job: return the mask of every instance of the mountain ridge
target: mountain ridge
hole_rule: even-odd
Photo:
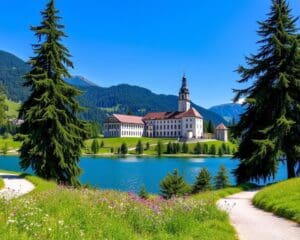
[[[80,76],[73,76],[72,78],[64,80],[68,83],[82,90],[83,94],[78,97],[80,104],[88,110],[80,114],[86,120],[102,122],[105,116],[114,113],[126,113],[130,112],[133,114],[142,116],[149,112],[162,111],[176,111],[177,109],[178,97],[174,95],[158,94],[154,93],[150,90],[139,86],[133,86],[125,83],[109,87],[101,87],[85,78]],[[30,70],[29,65],[16,56],[4,51],[0,51],[0,85],[2,84],[6,90],[8,98],[16,102],[21,102],[26,99],[30,92],[29,88],[24,87],[24,74]],[[221,116],[193,103],[192,106],[196,108],[204,118],[206,120],[210,120],[217,124],[222,122],[227,123]]]

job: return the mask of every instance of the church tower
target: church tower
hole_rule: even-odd
[[[183,76],[182,81],[182,85],[179,92],[178,110],[180,112],[185,112],[189,110],[191,106],[190,99],[189,91],[187,87],[187,80],[185,76]]]

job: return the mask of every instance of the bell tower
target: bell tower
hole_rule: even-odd
[[[191,106],[190,99],[189,89],[187,87],[187,80],[185,76],[185,74],[182,79],[182,85],[179,92],[178,110],[180,112],[185,112],[189,110]]]

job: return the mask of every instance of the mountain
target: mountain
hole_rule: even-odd
[[[135,115],[144,115],[149,112],[156,111],[176,111],[178,107],[178,97],[173,95],[156,94],[147,89],[141,87],[128,85],[129,84],[120,84],[122,85],[113,86],[108,88],[96,87],[79,88],[84,92],[80,99],[81,104],[88,109],[83,115],[86,119],[92,119],[97,121],[101,121],[105,115],[115,113],[126,113],[130,112]],[[197,105],[192,102],[192,106],[196,108],[206,120],[210,120],[217,124],[222,122],[227,123],[224,119],[217,114]]]
[[[240,115],[244,113],[245,111],[245,106],[241,105],[242,104],[231,103],[227,103],[229,104],[224,104],[211,107],[209,110],[216,113],[221,116],[226,120],[229,122],[238,121],[239,121],[240,117]]]
[[[23,86],[24,81],[23,77],[25,73],[29,71],[29,66],[25,62],[14,55],[10,53],[3,51],[0,50],[0,83],[4,88],[9,98],[10,99],[17,102],[20,101],[24,101],[28,95],[29,93],[29,89],[24,87]]]
[[[130,112],[137,115],[142,115],[152,111],[175,111],[177,107],[178,96],[170,95],[156,94],[145,88],[123,84],[106,88],[100,87],[86,79],[79,76],[72,76],[74,77],[64,80],[68,83],[71,84],[80,89],[83,93],[79,98],[80,104],[86,108],[86,111],[82,113],[83,118],[87,120],[92,120],[101,122],[107,114],[118,113],[126,113]],[[16,102],[24,101],[29,94],[29,89],[23,86],[24,80],[22,76],[29,71],[29,67],[24,61],[13,55],[4,51],[0,51],[0,85],[3,85],[6,91],[8,98]],[[210,120],[217,124],[222,122],[227,123],[222,117],[215,113],[199,106],[194,104],[191,105],[196,108],[206,120]]]
[[[79,87],[97,87],[98,85],[81,76],[73,76],[70,78],[66,78],[65,81],[66,82],[69,84]]]

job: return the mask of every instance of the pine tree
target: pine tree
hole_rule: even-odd
[[[187,143],[185,141],[182,146],[182,153],[188,153],[189,151],[189,147]]]
[[[218,150],[218,154],[220,157],[223,156],[224,152],[222,147],[221,146]]]
[[[208,133],[214,133],[215,129],[213,122],[210,120],[208,123],[208,128],[207,129]]]
[[[35,56],[30,59],[31,70],[26,76],[26,81],[25,86],[30,87],[32,91],[30,96],[23,104],[20,110],[20,117],[25,121],[20,130],[25,137],[20,152],[20,164],[22,169],[32,168],[35,174],[46,179],[54,179],[65,184],[75,185],[79,185],[78,177],[82,171],[78,165],[80,160],[81,148],[85,146],[83,141],[87,136],[86,124],[78,119],[78,113],[82,110],[75,98],[80,95],[80,91],[65,83],[63,79],[71,76],[68,72],[68,67],[73,67],[68,49],[61,42],[62,38],[67,36],[63,33],[64,26],[59,23],[61,18],[58,15],[58,11],[56,10],[54,0],[50,0],[47,5],[46,10],[42,12],[42,21],[40,26],[31,28],[38,40],[38,44],[34,44],[33,48]]]
[[[128,152],[128,148],[126,143],[122,143],[120,149],[120,153],[123,154],[127,154]]]
[[[211,180],[212,178],[210,173],[208,169],[206,168],[202,168],[199,173],[196,179],[196,181],[194,185],[193,184],[193,188],[192,192],[195,193],[199,193],[201,191],[206,191],[211,189],[212,188],[211,184]]]
[[[173,146],[171,142],[170,141],[167,145],[167,154],[172,154],[173,152]]]
[[[197,154],[201,154],[202,152],[202,147],[200,143],[198,142],[197,142],[194,149],[194,153]]]
[[[213,143],[210,147],[209,154],[214,155],[218,154],[217,153],[216,145],[214,144]]]
[[[209,152],[209,148],[207,143],[204,143],[203,148],[203,154],[208,154]]]
[[[142,143],[141,140],[139,140],[136,146],[136,153],[139,154],[143,154],[144,148]]]
[[[150,148],[150,143],[148,142],[147,141],[145,150],[149,150]]]
[[[163,151],[163,146],[161,141],[158,141],[156,148],[157,154],[159,156],[161,156]]]
[[[149,194],[148,191],[147,191],[145,186],[143,185],[140,190],[138,196],[143,199],[148,199],[149,198]]]
[[[291,17],[291,12],[285,0],[273,0],[271,10],[266,21],[259,23],[260,27],[258,33],[261,38],[259,42],[260,48],[258,53],[246,58],[247,63],[246,67],[240,66],[238,71],[241,76],[239,83],[244,83],[250,81],[254,83],[245,89],[239,90],[235,90],[237,94],[235,98],[236,101],[242,97],[246,99],[246,112],[241,116],[241,120],[234,128],[234,137],[239,138],[241,142],[238,150],[234,157],[240,160],[240,164],[234,172],[238,182],[245,182],[251,180],[267,179],[275,176],[278,166],[278,161],[286,159],[287,165],[288,178],[297,176],[295,167],[300,164],[300,83],[300,44],[298,38],[297,30],[295,22],[299,19]]]
[[[91,146],[91,150],[93,154],[97,154],[98,153],[100,148],[99,143],[97,139],[93,139]]]
[[[229,178],[227,172],[227,171],[224,165],[221,165],[221,166],[216,176],[215,177],[215,188],[218,189],[225,188],[229,186]]]
[[[166,199],[169,199],[173,197],[177,197],[182,196],[188,193],[189,193],[190,190],[188,185],[185,181],[182,176],[179,175],[178,170],[174,170],[174,171],[171,175],[170,173],[160,182],[160,186],[161,196],[162,196]]]

